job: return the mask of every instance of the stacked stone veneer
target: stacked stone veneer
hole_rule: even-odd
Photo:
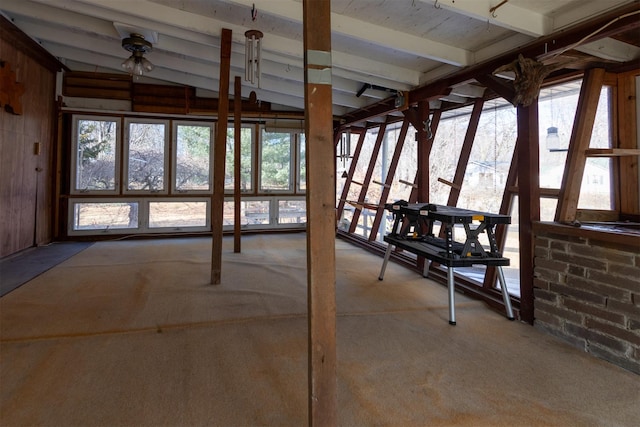
[[[598,357],[640,374],[640,236],[625,236],[580,228],[550,224],[537,224],[534,228],[535,237],[534,286],[534,326],[568,342]]]

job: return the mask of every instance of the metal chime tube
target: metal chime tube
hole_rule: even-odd
[[[256,71],[258,84],[258,88],[262,87],[260,83],[261,79],[261,66],[260,68],[261,60],[261,39],[258,38],[257,41],[256,46],[257,50]]]
[[[249,38],[246,38],[245,43],[245,81],[249,81],[250,79],[250,61],[249,57],[250,53],[250,42]]]
[[[252,84],[256,83],[255,82],[255,56],[254,58],[255,52],[255,36],[251,36],[249,43],[250,45],[249,66],[250,79],[249,79]]]

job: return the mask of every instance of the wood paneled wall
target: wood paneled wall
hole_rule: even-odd
[[[22,36],[10,30],[3,24],[0,33],[0,59],[16,73],[16,81],[24,83],[25,91],[21,98],[22,114],[16,115],[3,109],[0,110],[0,258],[4,257],[35,245],[49,243],[52,238],[52,192],[53,174],[52,167],[54,122],[55,118],[55,82],[56,74],[49,64],[45,64],[28,49],[24,49],[24,42],[15,39]]]

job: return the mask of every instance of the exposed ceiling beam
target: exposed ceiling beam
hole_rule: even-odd
[[[219,58],[219,48],[206,48],[201,45],[178,40],[166,35],[162,40],[163,50],[156,49],[146,57],[154,64],[168,68],[173,68],[205,76],[211,73],[217,75],[218,65],[213,62],[216,51]],[[113,57],[113,63],[109,68],[121,71],[119,65],[126,57],[128,53],[122,50],[119,43],[115,43],[105,38],[97,37],[91,38],[81,37],[64,29],[22,19],[17,19],[13,22],[23,30],[41,41],[70,46],[83,50],[105,53]],[[287,71],[281,64],[277,64],[270,61],[263,61],[262,67],[263,71],[262,82],[263,88],[267,90],[275,90],[295,96],[301,96],[304,80],[303,71],[291,66]],[[359,88],[358,83],[339,77],[334,77],[333,82],[335,103],[352,108],[361,108],[371,101],[357,99],[354,95]],[[244,61],[239,55],[232,55],[231,65],[236,74],[243,74]],[[367,97],[371,99],[384,99],[390,95],[379,91],[371,91]],[[167,55],[166,52],[180,55]],[[290,90],[285,88],[290,84]]]
[[[180,70],[173,68],[165,68],[159,64],[153,71],[153,78],[217,92],[218,84],[218,78],[210,76],[215,75],[208,66],[205,71],[186,65]],[[66,58],[70,60],[108,69],[113,69],[113,59],[105,55],[87,51],[81,53],[71,47],[62,46],[50,43],[42,43],[45,48],[54,55]],[[255,91],[258,99],[267,102],[284,105],[300,109],[304,108],[304,100],[302,91],[299,96],[292,96],[275,86],[271,90],[243,87],[241,96],[248,98],[251,91]],[[347,108],[334,105],[334,114],[341,115],[346,112]]]
[[[97,16],[132,25],[140,25],[130,21],[135,20],[151,29],[161,32],[155,25],[161,24],[214,36],[219,35],[223,27],[233,30],[233,40],[239,43],[244,43],[244,37],[245,27],[235,25],[212,18],[166,6],[146,0],[138,0],[134,1],[126,0],[80,0],[72,3],[67,0],[57,0],[54,6],[61,6],[66,9],[75,9],[92,16]],[[390,64],[383,63],[367,58],[333,50],[332,55],[333,68],[339,68],[364,74],[375,76],[416,86],[419,81],[419,72]],[[273,34],[269,34],[263,38],[263,51],[269,51],[293,57],[301,58],[304,51],[302,42]],[[49,4],[47,0],[33,0]]]
[[[579,23],[592,18],[597,15],[601,14],[637,0],[610,0],[604,1],[601,0],[597,1],[585,1],[581,2],[577,5],[573,3],[571,8],[567,8],[561,12],[554,16],[554,32],[569,26],[573,26]]]
[[[471,63],[472,53],[466,50],[449,45],[387,28],[340,14],[331,12],[331,23],[332,31],[346,36],[373,43],[407,53],[457,66],[465,66]],[[293,0],[278,0],[258,3],[259,12],[301,23],[302,19],[302,4]],[[255,0],[229,0],[230,2],[246,6],[250,9],[255,4]]]
[[[640,48],[611,38],[605,38],[595,42],[589,43],[576,48],[576,50],[601,58],[621,62],[626,62],[639,59],[640,57]]]
[[[545,15],[521,8],[509,3],[505,3],[492,13],[490,10],[496,5],[496,0],[436,0],[418,0],[426,3],[430,3],[449,10],[505,28],[535,37],[549,34],[553,29],[553,20]]]

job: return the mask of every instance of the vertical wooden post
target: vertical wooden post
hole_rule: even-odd
[[[429,167],[430,162],[429,160],[442,112],[440,109],[433,111],[431,122],[431,139],[425,132],[423,136],[417,132],[417,171],[414,180],[414,186],[411,191],[409,199],[409,203],[415,203],[419,200],[422,202],[429,202],[429,190],[430,186]],[[420,181],[426,188],[426,194],[419,194],[419,189]],[[420,129],[419,122],[415,122],[409,117],[415,129]],[[425,119],[429,117],[429,108],[423,108],[424,112],[421,115],[427,114]],[[426,170],[426,174],[420,175],[420,168]]]
[[[455,186],[451,187],[447,205],[452,206],[457,206],[458,201],[466,170],[469,162],[470,156],[477,130],[485,99],[477,98],[474,105],[469,121],[465,137],[453,180]]]
[[[636,84],[635,73],[630,72],[617,75],[617,94],[616,99],[618,111],[618,119],[617,126],[618,134],[619,148],[636,149],[640,147],[637,140],[638,124],[636,106]],[[639,160],[638,156],[624,156],[619,158],[618,173],[620,180],[618,187],[621,193],[620,198],[620,214],[636,215],[640,213],[640,189]]]
[[[221,279],[223,214],[224,202],[224,191],[226,148],[226,142],[229,102],[229,84],[232,31],[223,27],[221,37],[221,54],[219,89],[218,122],[214,150],[213,191],[211,199],[212,256],[211,269],[211,284],[219,284]]]
[[[425,123],[429,119],[430,110],[428,101],[422,101],[418,103],[419,128],[417,126],[417,157],[418,165],[416,179],[417,190],[416,188],[417,202],[424,203],[429,202],[429,189],[430,185],[429,178],[430,169],[429,162],[432,140],[429,142],[427,132],[425,128]]]
[[[234,253],[241,253],[241,165],[241,106],[242,102],[241,97],[241,77],[236,75],[234,83]]]
[[[586,150],[589,146],[601,90],[604,83],[605,69],[589,69],[585,74],[581,88],[571,137],[558,201],[555,220],[559,222],[571,222],[575,220],[586,160]]]
[[[304,61],[305,71],[305,127],[307,146],[307,192],[306,196],[308,220],[307,229],[308,324],[308,381],[309,393],[308,397],[309,425],[314,426],[335,426],[337,422],[336,339],[335,260],[335,213],[334,162],[331,69],[331,37],[330,2],[321,0],[303,0]]]
[[[533,292],[534,264],[534,239],[532,235],[532,224],[540,219],[539,159],[538,104],[537,98],[529,107],[518,106],[517,111],[518,138],[517,145],[518,176],[519,234],[521,309],[520,314],[523,321],[533,324],[534,318],[534,296]]]

